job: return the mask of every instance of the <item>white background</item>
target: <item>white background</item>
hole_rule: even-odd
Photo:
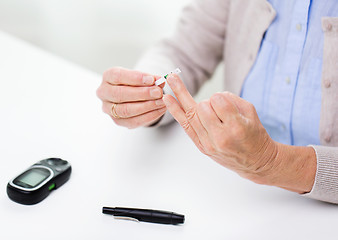
[[[68,59],[100,74],[109,67],[120,66],[132,68],[147,48],[164,37],[169,36],[174,31],[182,8],[191,0],[0,0],[0,29],[15,35],[55,54]],[[197,101],[207,98],[213,93],[222,90],[222,69],[218,69],[213,79],[206,84],[197,97]]]
[[[100,102],[95,95],[95,90],[100,81],[99,75],[56,57],[0,32],[0,190],[0,239],[51,239],[148,239],[185,239],[255,239],[260,240],[311,239],[337,239],[338,208],[334,205],[312,200],[275,187],[257,185],[220,166],[206,156],[200,153],[178,124],[174,124],[166,128],[138,129],[133,131],[114,125],[109,117],[101,113]],[[7,182],[33,163],[46,157],[61,157],[71,162],[73,170],[70,180],[62,187],[53,191],[49,197],[37,205],[29,206],[20,205],[9,200],[5,191]],[[101,214],[103,206],[116,206],[158,209],[178,212],[187,216],[184,225],[176,226],[115,220],[112,216]]]
[[[101,76],[1,33],[0,35],[0,239],[186,239],[284,239],[337,239],[338,210],[336,206],[308,199],[278,188],[257,185],[220,166],[199,152],[177,124],[165,129],[140,129],[132,131],[114,126],[110,119],[101,112],[100,103],[95,95],[95,91],[100,82]],[[0,27],[50,51],[99,73],[109,66],[118,65],[132,67],[144,49],[173,29],[172,19],[176,20],[184,1],[88,1],[62,0],[56,1],[0,0]],[[7,181],[36,161],[53,156],[69,160],[73,167],[71,180],[38,205],[32,206],[19,205],[9,200],[5,192]],[[124,206],[170,210],[186,215],[186,223],[180,226],[173,226],[117,220],[101,213],[102,206]]]

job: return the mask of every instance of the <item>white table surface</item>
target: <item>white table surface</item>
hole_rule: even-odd
[[[129,130],[115,126],[110,118],[101,112],[101,105],[95,94],[96,89],[100,83],[101,76],[43,51],[20,40],[0,32],[0,200],[0,239],[183,239],[337,239],[338,207],[305,198],[278,188],[257,185],[241,178],[234,173],[222,167],[200,153],[180,127],[176,123],[164,129],[145,129]],[[71,179],[39,204],[31,206],[20,205],[9,200],[6,193],[6,186],[8,181],[37,161],[49,157],[60,157],[69,161],[73,168]],[[111,216],[101,214],[102,206],[115,206],[134,207],[167,210],[185,214],[186,222],[179,226],[132,222],[123,220],[116,220]]]

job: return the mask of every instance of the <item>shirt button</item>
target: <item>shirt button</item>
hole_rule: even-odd
[[[287,129],[285,124],[282,124],[281,127],[283,131],[287,131],[285,130]]]
[[[286,77],[285,80],[286,83],[289,84],[291,83],[291,78],[290,77]]]
[[[251,52],[249,55],[249,60],[252,61],[254,60],[254,56]]]
[[[267,9],[270,14],[272,11],[272,10],[268,5]]]
[[[302,25],[300,24],[296,24],[296,29],[300,32],[302,29]]]
[[[330,143],[331,141],[332,134],[331,136],[331,134],[327,134],[324,138],[325,142]]]
[[[327,31],[331,31],[332,29],[332,24],[331,23],[327,23],[325,26],[325,28]]]
[[[327,79],[325,80],[324,81],[324,85],[326,88],[330,88],[331,86],[331,82]]]

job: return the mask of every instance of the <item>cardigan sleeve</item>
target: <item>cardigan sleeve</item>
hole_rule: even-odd
[[[178,67],[182,70],[180,77],[184,82],[189,92],[194,95],[205,81],[209,79],[214,72],[217,66],[223,58],[223,47],[224,47],[227,18],[226,18],[228,9],[229,1],[219,0],[212,0],[208,1],[202,0],[196,0],[184,8],[173,35],[169,38],[164,39],[160,42],[148,50],[136,65],[135,69],[157,75],[163,75],[172,70]],[[168,123],[174,118],[167,112],[157,125],[164,125]],[[174,95],[168,85],[163,89],[166,94]]]
[[[338,17],[322,17],[322,29],[324,33],[323,69],[322,70],[322,103],[321,110],[320,133],[321,144],[330,146],[311,146],[316,150],[317,164],[317,169],[315,181],[311,192],[305,195],[315,199],[338,204],[338,126],[337,122],[338,110],[337,106],[338,94],[338,50],[337,46],[338,36]]]
[[[315,149],[317,160],[317,169],[314,183],[311,192],[303,195],[313,199],[314,199],[328,202],[338,204],[338,147],[316,146],[311,146]]]

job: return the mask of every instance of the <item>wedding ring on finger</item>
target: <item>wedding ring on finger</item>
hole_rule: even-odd
[[[111,109],[111,115],[116,119],[122,118],[116,113],[116,108],[117,104],[115,103],[113,103]]]

